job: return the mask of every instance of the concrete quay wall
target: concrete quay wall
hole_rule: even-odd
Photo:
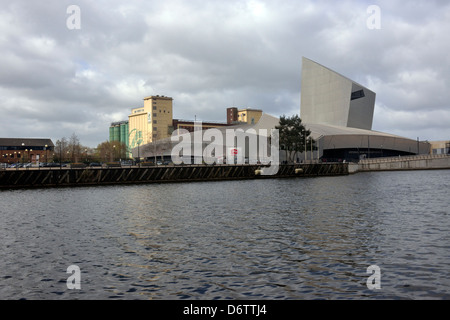
[[[427,170],[450,169],[450,156],[446,155],[420,155],[422,156],[399,157],[371,159],[361,161],[357,164],[349,164],[349,173],[373,171],[387,171],[410,170]]]

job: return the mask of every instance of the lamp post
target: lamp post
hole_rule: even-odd
[[[25,154],[26,148],[24,151],[24,155],[23,153],[21,161],[22,159],[21,163],[22,161],[22,168],[23,166]],[[25,143],[20,144],[22,145],[22,150],[24,148],[25,144]],[[15,167],[18,168],[18,165]]]
[[[307,150],[306,135],[306,129],[303,130],[304,140],[304,145],[305,151],[304,149],[305,155],[304,159],[305,161],[305,165],[307,161]]]
[[[420,153],[420,150],[419,137],[417,137],[417,155],[421,154]]]
[[[45,145],[45,147],[46,157],[45,162],[48,163],[48,145]]]
[[[60,147],[59,145],[60,149],[60,154],[59,158],[60,166],[60,170],[62,170],[62,151],[64,144],[63,146],[63,141],[60,141]]]

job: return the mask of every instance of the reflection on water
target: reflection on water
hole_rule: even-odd
[[[0,299],[104,299],[108,298],[131,299],[422,299],[449,299],[450,228],[449,213],[446,203],[449,187],[449,171],[362,173],[350,176],[303,179],[279,179],[99,187],[63,189],[5,191],[0,193],[0,233],[2,239],[0,269]],[[67,290],[67,267],[75,264],[81,268],[81,290]],[[366,268],[374,264],[381,268],[381,290],[368,290]]]

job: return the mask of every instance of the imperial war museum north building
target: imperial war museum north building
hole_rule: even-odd
[[[307,150],[296,155],[296,161],[321,160],[325,162],[344,161],[357,161],[368,158],[399,156],[421,154],[429,154],[431,145],[427,142],[423,142],[387,133],[372,130],[376,95],[373,91],[338,73],[303,56],[302,65],[300,117],[306,129],[310,130],[312,138],[316,141],[316,150]],[[242,116],[249,114],[249,109],[239,111],[235,108],[227,108],[227,123],[222,126],[215,124],[211,126],[224,131],[228,129],[239,129],[246,130],[253,129],[258,132],[262,129],[268,130],[273,129],[279,124],[279,118],[269,115],[258,109],[256,113],[248,119]],[[141,148],[131,145],[133,157],[152,158],[158,155],[165,159],[170,159],[171,151],[174,146],[170,137],[167,135],[154,141],[143,141]],[[153,122],[160,127],[159,114],[153,114]],[[184,127],[177,125],[178,121],[173,121],[172,132]],[[285,161],[285,152],[281,149],[279,156],[280,161]],[[209,128],[203,124],[203,130]],[[246,152],[245,157],[251,156]],[[192,136],[192,130],[188,130]]]
[[[319,157],[324,160],[336,161],[343,160],[353,161],[366,158],[411,155],[416,154],[430,154],[430,143],[372,130],[372,126],[376,95],[373,91],[332,70],[309,59],[302,57],[301,96],[300,116],[304,124],[311,132],[312,137],[316,140],[319,147]]]

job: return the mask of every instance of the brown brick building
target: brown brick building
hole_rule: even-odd
[[[0,138],[0,163],[23,163],[52,162],[54,151],[54,145],[51,139],[15,138]]]

